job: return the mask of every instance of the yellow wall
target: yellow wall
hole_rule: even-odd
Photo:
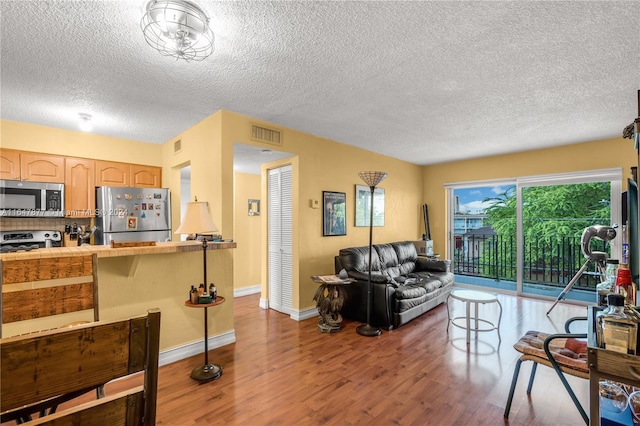
[[[180,218],[180,169],[187,165],[191,165],[191,200],[197,197],[198,201],[207,202],[212,219],[225,239],[233,239],[233,160],[232,155],[228,166],[222,164],[221,148],[221,115],[219,111],[162,145],[163,161],[163,182],[167,182],[172,194],[172,218]],[[215,284],[220,295],[226,298],[225,311],[230,315],[225,319],[233,323],[234,258],[232,249],[223,268],[208,264],[209,273],[215,272]],[[222,324],[215,323],[210,332],[211,336],[226,330]],[[223,187],[223,171],[231,173],[229,181],[224,183],[229,187]],[[175,152],[173,143],[178,140],[182,141],[180,151]],[[179,225],[180,220],[174,219],[172,225],[174,232]],[[203,266],[198,266],[201,275]],[[212,254],[210,252],[207,259],[211,259]]]
[[[162,166],[162,145],[136,141],[127,139],[115,138],[77,131],[73,131],[5,120],[0,120],[0,147],[8,149],[14,149],[76,157],[89,158],[111,161],[116,161],[157,166]]]
[[[277,164],[293,163],[294,173],[294,264],[294,309],[301,310],[315,306],[312,299],[317,287],[309,278],[313,275],[334,273],[333,258],[341,248],[368,245],[368,227],[354,227],[355,184],[363,185],[357,173],[364,170],[380,170],[388,172],[388,176],[380,185],[385,191],[385,226],[374,228],[374,242],[387,242],[417,238],[421,236],[420,217],[423,189],[422,167],[319,137],[256,120],[246,116],[222,110],[223,134],[223,153],[232,165],[233,142],[237,142],[290,153],[295,156],[293,160],[283,160]],[[322,209],[310,208],[310,199],[321,200],[323,191],[345,192],[347,205],[347,236],[322,237]],[[282,147],[255,142],[250,139],[250,123],[282,129]],[[266,254],[266,232],[263,233],[262,249]],[[264,272],[261,280],[264,286],[267,281]],[[263,217],[265,231],[267,215]],[[264,191],[262,199],[266,200]]]
[[[261,214],[265,214],[265,199],[261,197],[261,176],[252,174],[235,172],[235,188],[234,192],[235,202],[235,231],[234,240],[237,244],[237,248],[233,251],[234,257],[234,290],[259,285],[261,281],[261,270],[262,260],[260,247],[262,237],[261,216],[248,216],[248,199],[255,199],[260,200]]]
[[[630,177],[630,167],[638,165],[638,156],[631,140],[620,138],[610,139],[504,155],[432,165],[424,168],[424,198],[429,206],[430,223],[435,252],[446,253],[445,245],[446,211],[446,193],[444,185],[454,183],[560,173],[612,168],[621,168],[623,177],[622,184],[623,192],[627,187],[627,177]]]

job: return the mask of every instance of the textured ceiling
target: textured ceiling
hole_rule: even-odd
[[[636,1],[577,2],[519,1],[384,2],[286,1],[266,2],[196,1],[210,17],[216,40],[216,52],[203,62],[179,62],[160,55],[146,44],[139,26],[147,0],[107,1],[0,1],[1,36],[0,115],[5,119],[76,130],[79,112],[93,115],[94,133],[161,144],[222,108],[422,165],[621,136],[622,129],[638,115],[637,92],[640,87],[640,4]]]

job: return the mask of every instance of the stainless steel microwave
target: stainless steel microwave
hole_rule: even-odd
[[[58,183],[33,182],[29,181],[6,180],[0,180],[0,216],[9,217],[64,217],[64,184]]]

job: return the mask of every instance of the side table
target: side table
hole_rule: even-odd
[[[324,276],[311,276],[313,281],[320,284],[313,299],[317,303],[317,307],[319,314],[318,329],[320,332],[329,333],[340,331],[341,328],[342,318],[340,311],[346,298],[346,293],[343,286],[349,284],[355,280],[351,278],[341,278],[336,275],[326,275]]]
[[[225,301],[224,297],[217,296],[214,302],[203,304],[192,304],[189,300],[185,301],[185,306],[192,308],[204,308],[204,354],[205,360],[204,365],[199,366],[192,370],[190,377],[195,380],[202,382],[206,382],[217,379],[222,375],[222,366],[209,363],[208,354],[208,327],[207,312],[208,308],[221,304]]]
[[[479,332],[491,331],[496,330],[499,338],[499,342],[501,342],[500,330],[499,330],[502,313],[502,307],[496,295],[480,291],[454,288],[449,295],[446,302],[448,319],[447,328],[447,333],[450,324],[466,330],[466,344],[470,345],[470,335],[471,331]],[[485,304],[487,303],[497,303],[499,310],[499,314],[497,324],[485,319],[479,318],[478,308],[478,304]],[[449,307],[449,298],[455,299],[466,303],[466,316],[451,318]],[[474,304],[474,317],[471,316],[471,304]],[[465,320],[464,325],[456,323],[459,320]],[[483,323],[489,326],[481,328],[479,323]],[[474,323],[472,327],[471,323],[472,319]]]

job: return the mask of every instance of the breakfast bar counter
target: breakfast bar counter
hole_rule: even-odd
[[[0,261],[25,260],[38,260],[96,255],[99,320],[116,320],[143,314],[149,309],[158,308],[162,311],[162,321],[160,341],[160,362],[165,363],[202,353],[202,320],[200,310],[184,309],[184,302],[192,285],[197,287],[203,280],[203,246],[201,241],[158,242],[153,246],[115,248],[93,245],[44,248],[0,254]],[[209,314],[209,349],[235,342],[233,318],[233,270],[235,242],[208,242],[206,254],[209,282],[215,283],[219,294],[228,301]],[[92,320],[93,310],[2,324],[3,337],[58,327],[64,324],[85,320]],[[6,285],[2,292],[11,291]],[[45,262],[44,268],[52,262]]]
[[[0,260],[26,259],[91,255],[95,253],[99,258],[130,256],[198,251],[202,251],[202,242],[198,241],[178,241],[174,242],[159,242],[152,246],[113,248],[111,246],[95,245],[43,248],[27,251],[20,251],[0,254]],[[207,246],[208,251],[220,249],[229,249],[236,248],[236,242],[209,242]]]

